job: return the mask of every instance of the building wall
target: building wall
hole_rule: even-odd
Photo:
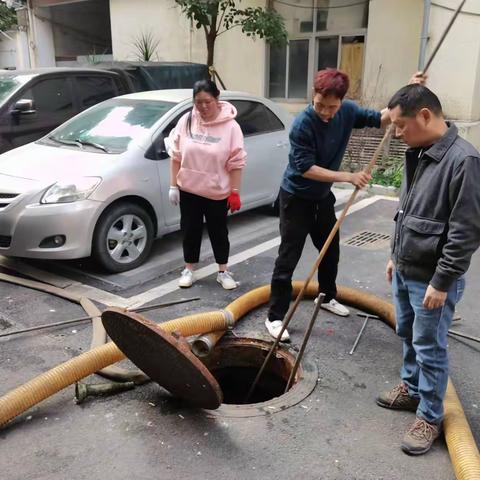
[[[16,37],[16,69],[27,69],[31,68],[30,59],[29,49],[28,44],[28,36],[26,31],[18,30]]]
[[[0,69],[12,68],[16,68],[16,60],[17,38],[17,31],[13,30],[10,30],[0,35]]]
[[[114,60],[134,60],[139,58],[134,46],[135,39],[143,33],[152,33],[159,43],[154,61],[186,61],[206,63],[207,52],[203,30],[194,29],[173,0],[135,0],[110,0],[110,5],[112,32],[112,47]],[[228,89],[245,91],[255,94],[264,95],[265,89],[266,44],[261,40],[251,40],[237,28],[222,35],[216,41],[215,66]],[[243,0],[242,6],[265,6],[265,0]]]
[[[429,70],[429,87],[438,94],[448,117],[468,122],[480,120],[480,99],[478,94],[480,86],[480,28],[480,2],[476,0],[467,0],[462,10],[473,14],[461,13],[452,27]],[[427,59],[435,46],[452,16],[452,11],[432,5],[430,17],[430,39],[427,46]],[[437,0],[434,2],[452,8],[456,8],[458,4],[457,0]]]
[[[423,0],[402,0],[402,8],[398,9],[398,0],[370,0],[370,8],[363,92],[364,102],[380,108],[386,104],[393,93],[408,81],[412,73],[418,69],[418,63],[423,15]],[[475,0],[467,0],[463,10],[472,14],[461,13],[454,24],[430,67],[428,85],[440,98],[447,116],[465,122],[472,122],[480,119],[480,99],[477,93],[480,87],[480,36],[474,33],[480,31],[480,3]],[[456,0],[436,0],[431,6],[429,21],[429,37],[426,53],[427,60],[437,44],[458,3]],[[440,8],[438,4],[449,8]]]
[[[376,108],[384,108],[392,94],[408,81],[412,74],[417,71],[418,63],[423,16],[423,0],[400,0],[403,7],[399,8],[399,0],[370,0],[370,5],[363,86],[363,101],[366,105]]]

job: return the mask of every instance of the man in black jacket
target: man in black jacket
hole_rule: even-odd
[[[398,210],[395,217],[395,230],[392,242],[392,255],[386,270],[387,278],[392,284],[397,323],[397,333],[403,342],[403,364],[401,372],[402,383],[377,398],[377,402],[381,407],[415,411],[417,418],[405,435],[402,444],[403,452],[415,455],[426,453],[440,433],[443,416],[443,404],[448,378],[447,333],[452,320],[455,304],[460,300],[464,287],[463,277],[469,266],[471,257],[480,243],[480,154],[471,144],[459,137],[456,126],[445,121],[439,99],[428,88],[418,85],[408,85],[397,92],[387,106],[397,133],[410,147],[406,153],[405,170]]]

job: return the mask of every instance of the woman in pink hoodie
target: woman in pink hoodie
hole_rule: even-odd
[[[237,111],[229,102],[219,101],[220,92],[214,82],[206,79],[195,83],[193,90],[194,109],[180,119],[168,138],[168,149],[171,159],[171,178],[169,198],[173,205],[180,204],[181,218],[181,229],[183,236],[183,248],[185,267],[179,280],[179,287],[190,287],[195,281],[194,266],[199,260],[204,217],[218,268],[217,282],[225,289],[235,289],[237,284],[228,270],[229,244],[227,224],[227,215],[229,210],[233,213],[241,208],[240,189],[242,169],[245,165],[246,156],[242,132],[235,119]]]

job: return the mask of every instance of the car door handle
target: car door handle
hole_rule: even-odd
[[[280,148],[289,146],[288,145],[288,142],[281,142],[281,141],[277,143],[276,146],[276,147]]]

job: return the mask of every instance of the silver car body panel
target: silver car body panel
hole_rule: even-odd
[[[180,217],[179,208],[171,205],[168,200],[169,178],[169,159],[151,160],[144,155],[168,124],[192,107],[191,90],[163,90],[126,95],[118,98],[172,102],[177,103],[150,128],[151,134],[144,136],[140,142],[132,142],[127,150],[120,154],[107,154],[91,149],[40,143],[31,143],[0,155],[0,255],[37,258],[68,259],[90,256],[94,230],[100,216],[114,202],[131,198],[148,205],[156,213],[157,237],[178,229]],[[265,104],[285,124],[285,130],[245,137],[245,146],[248,156],[242,182],[242,210],[272,203],[276,198],[282,175],[288,160],[288,133],[292,117],[269,100],[237,92],[222,92],[221,98],[225,100],[249,100]],[[101,182],[86,200],[68,203],[42,204],[41,199],[46,190],[58,181],[79,177],[101,177]],[[48,248],[39,248],[40,241],[51,235],[66,235],[67,241],[62,247]],[[11,237],[10,246],[2,246],[1,239]],[[86,115],[94,106],[79,115]]]

